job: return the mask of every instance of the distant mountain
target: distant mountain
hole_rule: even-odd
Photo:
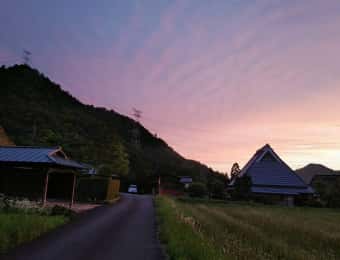
[[[208,184],[215,180],[224,180],[224,176],[202,164],[192,160],[185,159],[175,151],[165,142],[151,133],[139,123],[128,117],[114,111],[83,104],[45,76],[38,71],[25,65],[16,65],[12,67],[0,67],[0,125],[6,129],[7,133],[16,145],[31,145],[50,146],[61,145],[65,151],[72,158],[97,166],[108,164],[114,155],[118,143],[123,146],[130,160],[130,170],[125,183],[132,182],[136,183],[146,192],[150,192],[155,183],[158,175],[167,176],[191,176],[194,180]],[[136,145],[136,135],[138,135],[139,145]]]
[[[315,175],[335,175],[340,174],[340,172],[338,171],[333,170],[327,167],[320,164],[308,164],[308,165],[300,169],[297,169],[296,172],[307,184],[311,184],[310,183]]]

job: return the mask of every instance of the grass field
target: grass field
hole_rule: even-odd
[[[328,209],[306,208],[297,207],[293,208],[274,206],[249,205],[195,202],[187,202],[175,200],[167,197],[160,197],[156,199],[157,211],[159,216],[161,233],[161,240],[165,243],[170,259],[305,259],[340,259],[340,211]]]
[[[65,223],[67,220],[67,218],[62,216],[43,216],[36,214],[10,213],[0,213],[0,254],[26,241],[29,241],[54,228]]]

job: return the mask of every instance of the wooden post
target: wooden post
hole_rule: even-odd
[[[161,178],[159,174],[158,179],[158,194],[161,195]]]
[[[76,175],[74,172],[73,177],[72,192],[70,204],[70,209],[72,208],[74,201],[75,192],[76,180]]]
[[[49,176],[49,170],[46,172],[45,179],[43,194],[43,207],[45,207],[47,199],[48,186]]]

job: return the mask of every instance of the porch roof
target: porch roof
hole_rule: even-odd
[[[61,147],[42,147],[20,146],[0,146],[0,165],[16,165],[20,166],[23,165],[29,165],[52,166],[84,170],[89,168],[85,165],[69,159],[62,151]]]

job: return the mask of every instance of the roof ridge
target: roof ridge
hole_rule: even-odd
[[[265,144],[264,146],[257,150],[257,152],[262,152],[267,149],[273,150],[273,148],[269,145],[271,144]]]

